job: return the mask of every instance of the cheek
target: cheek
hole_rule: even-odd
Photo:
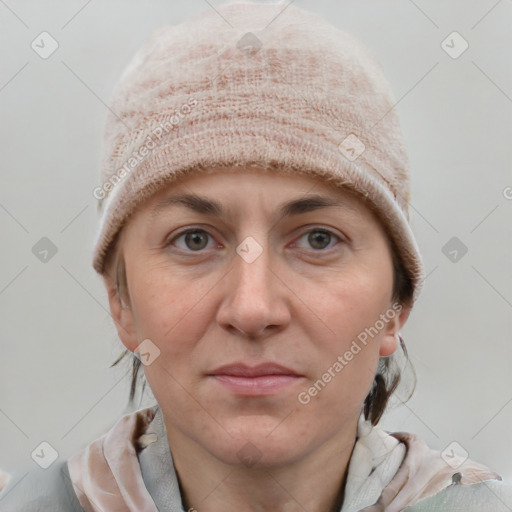
[[[372,385],[379,360],[378,350],[379,346],[378,340],[369,337],[363,342],[358,339],[359,330],[358,326],[351,327],[340,324],[340,334],[336,338],[324,339],[321,346],[317,345],[317,354],[315,368],[297,399],[305,407],[304,414],[311,421],[326,425],[341,425],[351,414],[359,414],[362,405]]]
[[[205,279],[192,282],[171,269],[163,267],[154,267],[136,275],[132,284],[132,300],[135,324],[139,340],[149,338],[157,344],[162,353],[166,353],[175,357],[191,350],[194,340],[199,340],[209,318],[205,309],[209,303],[206,296],[210,287]]]
[[[157,401],[169,411],[178,411],[179,415],[201,414],[202,410],[195,401],[189,397],[196,394],[197,377],[193,369],[201,349],[200,343],[209,324],[212,313],[207,310],[209,303],[207,294],[213,283],[209,286],[202,279],[195,282],[180,278],[180,273],[164,268],[151,268],[134,279],[133,308],[138,340],[149,338],[160,350],[159,357],[151,364],[143,367],[144,374]]]
[[[312,358],[315,362],[308,388],[303,389],[307,396],[303,396],[309,407],[315,408],[315,417],[331,418],[341,416],[360,407],[371,387],[378,364],[380,340],[384,334],[384,329],[375,330],[375,326],[389,303],[390,283],[382,276],[366,272],[347,272],[343,276],[324,281],[312,290],[310,286],[309,301],[313,304],[316,318],[322,321],[308,321],[309,337],[314,345],[313,351],[316,356]]]
[[[391,292],[391,284],[387,278],[386,274],[379,274],[364,271],[360,272],[346,273],[342,276],[333,276],[333,280],[325,281],[310,296],[310,300],[318,317],[322,319],[326,327],[326,331],[331,333],[331,339],[336,339],[337,344],[341,344],[341,348],[368,328],[374,325],[379,316],[384,313],[389,303]]]

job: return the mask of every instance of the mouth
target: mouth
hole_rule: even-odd
[[[254,366],[250,366],[244,363],[236,363],[223,366],[207,374],[207,375],[224,388],[238,395],[247,396],[262,396],[274,394],[279,391],[301,380],[304,376],[293,370],[284,366],[274,363],[264,363]]]

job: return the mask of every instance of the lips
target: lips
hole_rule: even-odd
[[[261,397],[275,395],[282,393],[291,386],[296,385],[305,377],[292,369],[274,362],[266,362],[255,365],[251,365],[243,362],[236,362],[218,368],[207,374],[207,377],[222,388],[230,393],[240,397]]]
[[[260,364],[251,366],[241,362],[231,364],[222,366],[211,372],[207,375],[222,375],[239,377],[252,378],[273,375],[279,375],[300,376],[300,374],[290,368],[271,362],[262,363]]]

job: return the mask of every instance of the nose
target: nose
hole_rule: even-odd
[[[217,319],[220,326],[231,333],[241,334],[252,339],[260,339],[281,331],[290,323],[290,304],[289,300],[292,293],[284,283],[283,276],[278,275],[278,271],[271,267],[272,262],[268,250],[264,249],[262,253],[253,261],[249,262],[238,254],[234,256],[233,267],[223,280],[223,300],[218,310]]]

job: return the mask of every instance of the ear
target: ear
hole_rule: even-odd
[[[390,311],[395,311],[396,315],[387,322],[385,329],[385,333],[380,346],[379,355],[382,357],[387,357],[393,354],[398,347],[399,342],[398,338],[398,334],[403,326],[406,322],[410,314],[412,308],[394,303],[392,307],[387,310]]]
[[[137,337],[132,309],[130,305],[126,304],[120,295],[115,282],[107,272],[103,277],[103,278],[107,291],[111,314],[113,319],[120,339],[126,348],[133,352],[138,345]]]

